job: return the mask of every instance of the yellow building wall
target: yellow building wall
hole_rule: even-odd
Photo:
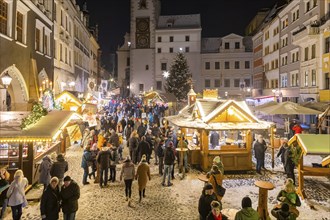
[[[329,102],[330,100],[330,90],[321,90],[319,91],[320,97],[320,102]]]

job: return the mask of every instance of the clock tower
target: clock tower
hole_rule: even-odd
[[[155,68],[154,70],[155,62],[155,31],[160,11],[160,0],[131,0],[131,10],[130,33],[131,42],[130,49],[130,88],[131,94],[137,95],[145,91],[149,91],[150,89],[155,88]]]

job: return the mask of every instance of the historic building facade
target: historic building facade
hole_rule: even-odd
[[[40,96],[39,91],[39,87],[43,80],[53,81],[53,67],[54,63],[53,58],[53,0],[41,0],[43,1],[34,0],[30,1],[20,0],[15,1],[11,0],[0,0],[0,52],[1,56],[0,63],[0,78],[6,74],[12,77],[12,81],[7,90],[1,89],[1,101],[0,106],[1,110],[8,110],[23,111],[29,109],[32,102],[38,100]],[[4,85],[0,85],[2,89]]]

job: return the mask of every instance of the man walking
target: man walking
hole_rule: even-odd
[[[256,168],[256,172],[259,174],[261,174],[261,168],[265,169],[264,165],[265,155],[265,154],[267,147],[265,140],[264,140],[262,135],[258,135],[258,137],[254,144],[254,146],[255,156],[257,161]]]
[[[110,153],[109,149],[107,145],[103,145],[101,152],[100,150],[99,152],[96,159],[99,165],[100,173],[100,178],[99,185],[100,183],[100,188],[104,187],[103,186],[102,184],[104,184],[104,186],[107,186],[108,177],[108,173],[110,162]]]
[[[80,189],[77,183],[73,180],[72,180],[70,176],[66,176],[64,179],[64,184],[60,193],[62,200],[62,208],[64,220],[75,220],[75,216],[78,209],[78,200],[80,197]]]
[[[175,154],[173,148],[173,142],[170,142],[166,148],[164,154],[164,173],[163,178],[162,185],[165,186],[165,180],[167,175],[168,177],[168,186],[172,186],[174,184],[172,183],[171,182],[171,174],[173,166],[175,159]]]

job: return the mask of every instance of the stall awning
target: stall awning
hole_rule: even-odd
[[[26,130],[22,130],[20,127],[21,121],[24,117],[20,117],[20,119],[15,118],[15,115],[19,116],[23,112],[0,112],[1,119],[0,130],[0,141],[3,142],[19,141],[23,142],[36,141],[49,141],[58,137],[58,136],[70,121],[74,119],[81,119],[81,116],[79,114],[69,111],[50,111],[47,115],[42,117],[38,122]],[[29,113],[25,112],[25,117]]]
[[[297,134],[291,138],[288,143],[289,145],[295,142],[299,143],[298,144],[301,148],[304,154],[305,155],[309,154],[322,155],[330,155],[330,135],[326,134]]]

